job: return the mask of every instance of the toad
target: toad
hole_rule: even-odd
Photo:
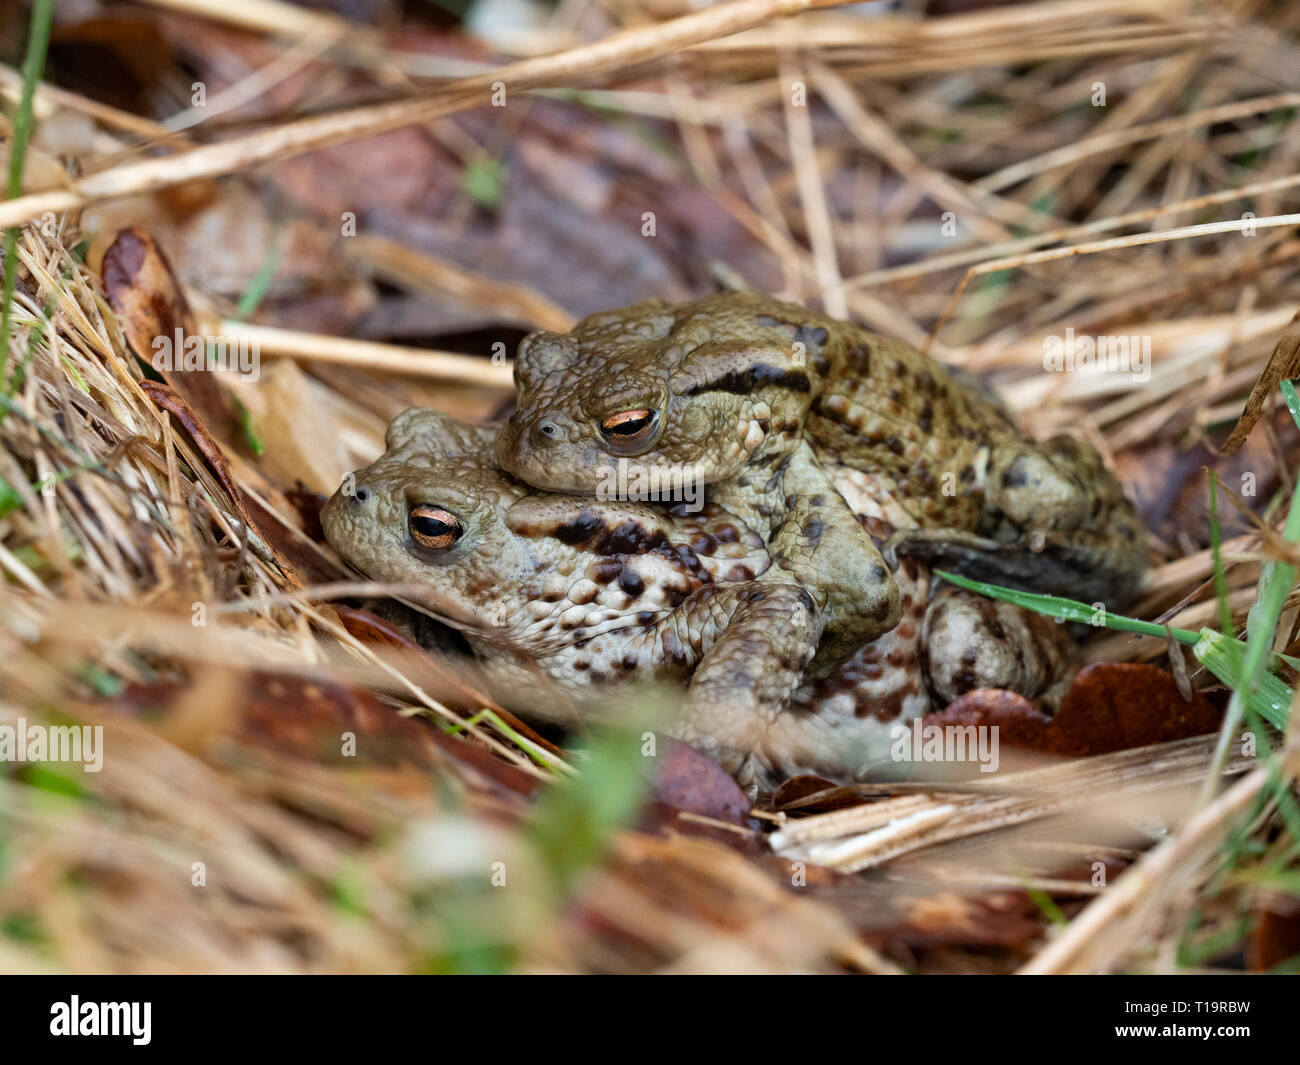
[[[569,333],[535,332],[521,341],[516,362],[517,406],[498,439],[498,464],[540,490],[592,495],[613,481],[621,464],[693,470],[707,484],[709,497],[766,540],[774,565],[811,593],[824,615],[825,638],[818,659],[822,673],[899,622],[899,596],[892,563],[897,552],[974,578],[1121,607],[1135,595],[1146,566],[1145,530],[1120,485],[1094,449],[1065,435],[1038,444],[1022,435],[998,401],[978,385],[906,344],[795,306],[748,292],[726,292],[676,306],[653,300],[587,317]],[[864,513],[841,489],[846,481],[889,502],[888,515]]]

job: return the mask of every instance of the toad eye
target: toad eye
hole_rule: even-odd
[[[604,418],[600,423],[599,428],[602,435],[609,442],[619,444],[635,444],[647,441],[654,435],[658,421],[658,412],[643,408],[638,408],[615,413]]]
[[[455,516],[445,509],[434,505],[422,504],[411,508],[408,518],[408,524],[411,535],[416,542],[428,549],[441,550],[452,546],[464,532],[463,526]]]

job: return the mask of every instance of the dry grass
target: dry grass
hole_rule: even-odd
[[[694,179],[772,256],[791,298],[818,302],[989,375],[1034,432],[1077,430],[1101,445],[1145,495],[1181,492],[1183,457],[1232,423],[1299,304],[1300,12],[1265,4],[1046,2],[940,17],[853,18],[797,0],[740,0],[687,15],[670,5],[617,6],[624,34],[581,41],[560,17],[544,41],[572,46],[495,69],[424,83],[425,57],[392,54],[378,33],[340,38],[335,20],[260,0],[165,5],[277,35],[307,19],[326,52],[292,61],[400,73],[408,95],[380,104],[199,138],[49,87],[38,94],[38,118],[76,110],[99,123],[99,155],[78,160],[79,178],[38,156],[28,168],[28,195],[0,205],[0,226],[60,212],[57,232],[23,226],[10,365],[32,359],[0,425],[0,476],[15,495],[0,512],[0,724],[68,718],[106,726],[104,770],[0,773],[0,967],[16,971],[739,970],[927,968],[916,916],[935,890],[994,897],[1098,898],[1052,943],[1043,917],[1007,954],[1032,972],[1177,968],[1192,913],[1203,937],[1253,919],[1295,844],[1255,769],[1191,819],[1191,784],[1209,763],[1206,744],[1040,768],[1000,781],[995,793],[899,788],[882,803],[818,817],[778,814],[777,859],[725,829],[703,836],[615,833],[608,856],[563,892],[531,818],[532,791],[573,770],[491,718],[446,735],[479,707],[460,681],[357,640],[285,550],[286,542],[312,554],[324,584],[346,579],[304,536],[288,494],[294,475],[323,482],[376,453],[386,417],[415,401],[483,416],[498,402],[509,371],[481,360],[240,325],[194,293],[211,331],[259,330],[264,353],[300,359],[246,403],[302,403],[323,425],[310,476],[230,455],[234,480],[260,507],[256,525],[189,439],[151,400],[95,277],[73,253],[81,207],[220,175],[479,106],[495,80],[516,91],[575,86],[630,120],[674,123]],[[536,292],[378,240],[345,251],[385,282],[499,309],[503,321],[562,328],[572,312]],[[1152,537],[1158,562],[1135,614],[1180,627],[1217,622],[1205,532],[1177,515]],[[1151,336],[1151,379],[1043,373],[1043,338],[1066,331]],[[1253,473],[1263,495],[1244,502],[1278,528],[1297,450],[1284,422],[1265,418],[1233,474]],[[1236,625],[1244,624],[1267,541],[1248,529],[1228,543],[1227,587]],[[1131,860],[1151,844],[1138,828],[1156,810],[1170,833],[1133,875],[1102,891],[1063,871],[1082,860]],[[1092,641],[1090,655],[1115,661],[1159,658],[1164,646],[1114,634]],[[1246,876],[1223,839],[1242,820],[1263,852]],[[369,755],[350,763],[335,756],[340,729],[358,731]],[[302,704],[306,734],[258,710]],[[1295,644],[1300,598],[1290,597],[1277,647]],[[1114,794],[1108,810],[1076,810],[1088,787]],[[482,868],[504,861],[508,888],[485,887]],[[895,873],[883,888],[852,873],[871,864]],[[810,108],[792,105],[792,83],[806,83]],[[1203,497],[1194,486],[1183,505],[1198,521]],[[851,873],[793,871],[789,860]],[[1089,103],[1101,81],[1108,105]]]

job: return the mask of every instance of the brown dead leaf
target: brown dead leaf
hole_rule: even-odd
[[[983,689],[964,694],[942,711],[925,717],[924,724],[989,725],[999,727],[999,741],[1007,745],[1072,757],[1101,754],[1209,733],[1217,729],[1222,714],[1197,692],[1190,701],[1183,698],[1175,678],[1164,670],[1147,664],[1097,663],[1084,668],[1076,678],[1055,717],[1049,716],[1024,697],[1008,691]]]
[[[713,761],[686,744],[669,740],[667,748],[658,757],[653,784],[653,799],[676,809],[739,825],[745,825],[751,802],[732,777]]]
[[[109,302],[118,315],[123,334],[136,357],[159,372],[168,385],[196,411],[213,437],[228,442],[234,438],[234,422],[229,401],[207,369],[183,370],[184,348],[198,335],[195,320],[178,281],[164,253],[144,230],[133,227],[122,230],[103,256],[101,274]],[[171,360],[154,359],[157,349],[171,353]]]
[[[823,813],[832,810],[861,804],[869,800],[859,794],[854,787],[837,785],[833,781],[810,774],[803,774],[785,780],[771,798],[771,808],[775,811],[791,812],[796,811],[802,814]]]
[[[212,670],[197,679],[205,697],[197,701],[194,684],[130,684],[114,702],[115,709],[135,714],[146,712],[158,718],[160,732],[191,751],[200,751],[222,734],[293,757],[335,765],[362,766],[409,764],[426,770],[437,762],[431,730],[419,721],[402,716],[359,685],[289,673],[265,671],[236,672]],[[355,735],[355,753],[345,752],[345,732]],[[200,709],[200,703],[223,706],[219,714]]]
[[[1300,955],[1300,898],[1270,893],[1257,901],[1255,909],[1256,920],[1246,941],[1246,966],[1253,972],[1265,971]]]
[[[430,728],[383,705],[371,692],[357,685],[294,675],[257,672],[248,677],[241,716],[241,734],[262,739],[279,751],[324,764],[396,766],[405,763],[428,769],[436,762]],[[348,746],[348,732],[355,736],[355,748]]]
[[[539,782],[468,737],[454,738],[416,718],[404,716],[358,684],[286,672],[252,671],[237,675],[236,683],[226,686],[224,708],[220,714],[200,714],[189,684],[130,684],[111,704],[117,711],[159,719],[161,730],[189,738],[188,748],[197,751],[223,735],[254,747],[317,764],[362,768],[415,769],[425,781],[430,770],[450,756],[467,769],[483,788],[505,796],[531,797]]]

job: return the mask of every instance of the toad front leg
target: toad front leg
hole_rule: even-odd
[[[747,582],[725,585],[709,585],[694,593],[657,627],[642,638],[645,653],[697,663],[683,705],[669,732],[675,737],[689,743],[716,760],[745,785],[759,778],[771,758],[772,729],[799,683],[821,637],[822,619],[811,596],[802,588],[787,583]]]
[[[879,549],[818,462],[808,444],[802,443],[769,474],[752,471],[730,483],[714,485],[714,498],[756,528],[766,528],[774,567],[811,593],[823,616],[823,637],[809,672],[823,676],[845,661],[865,643],[893,628],[900,618],[899,589]]]

